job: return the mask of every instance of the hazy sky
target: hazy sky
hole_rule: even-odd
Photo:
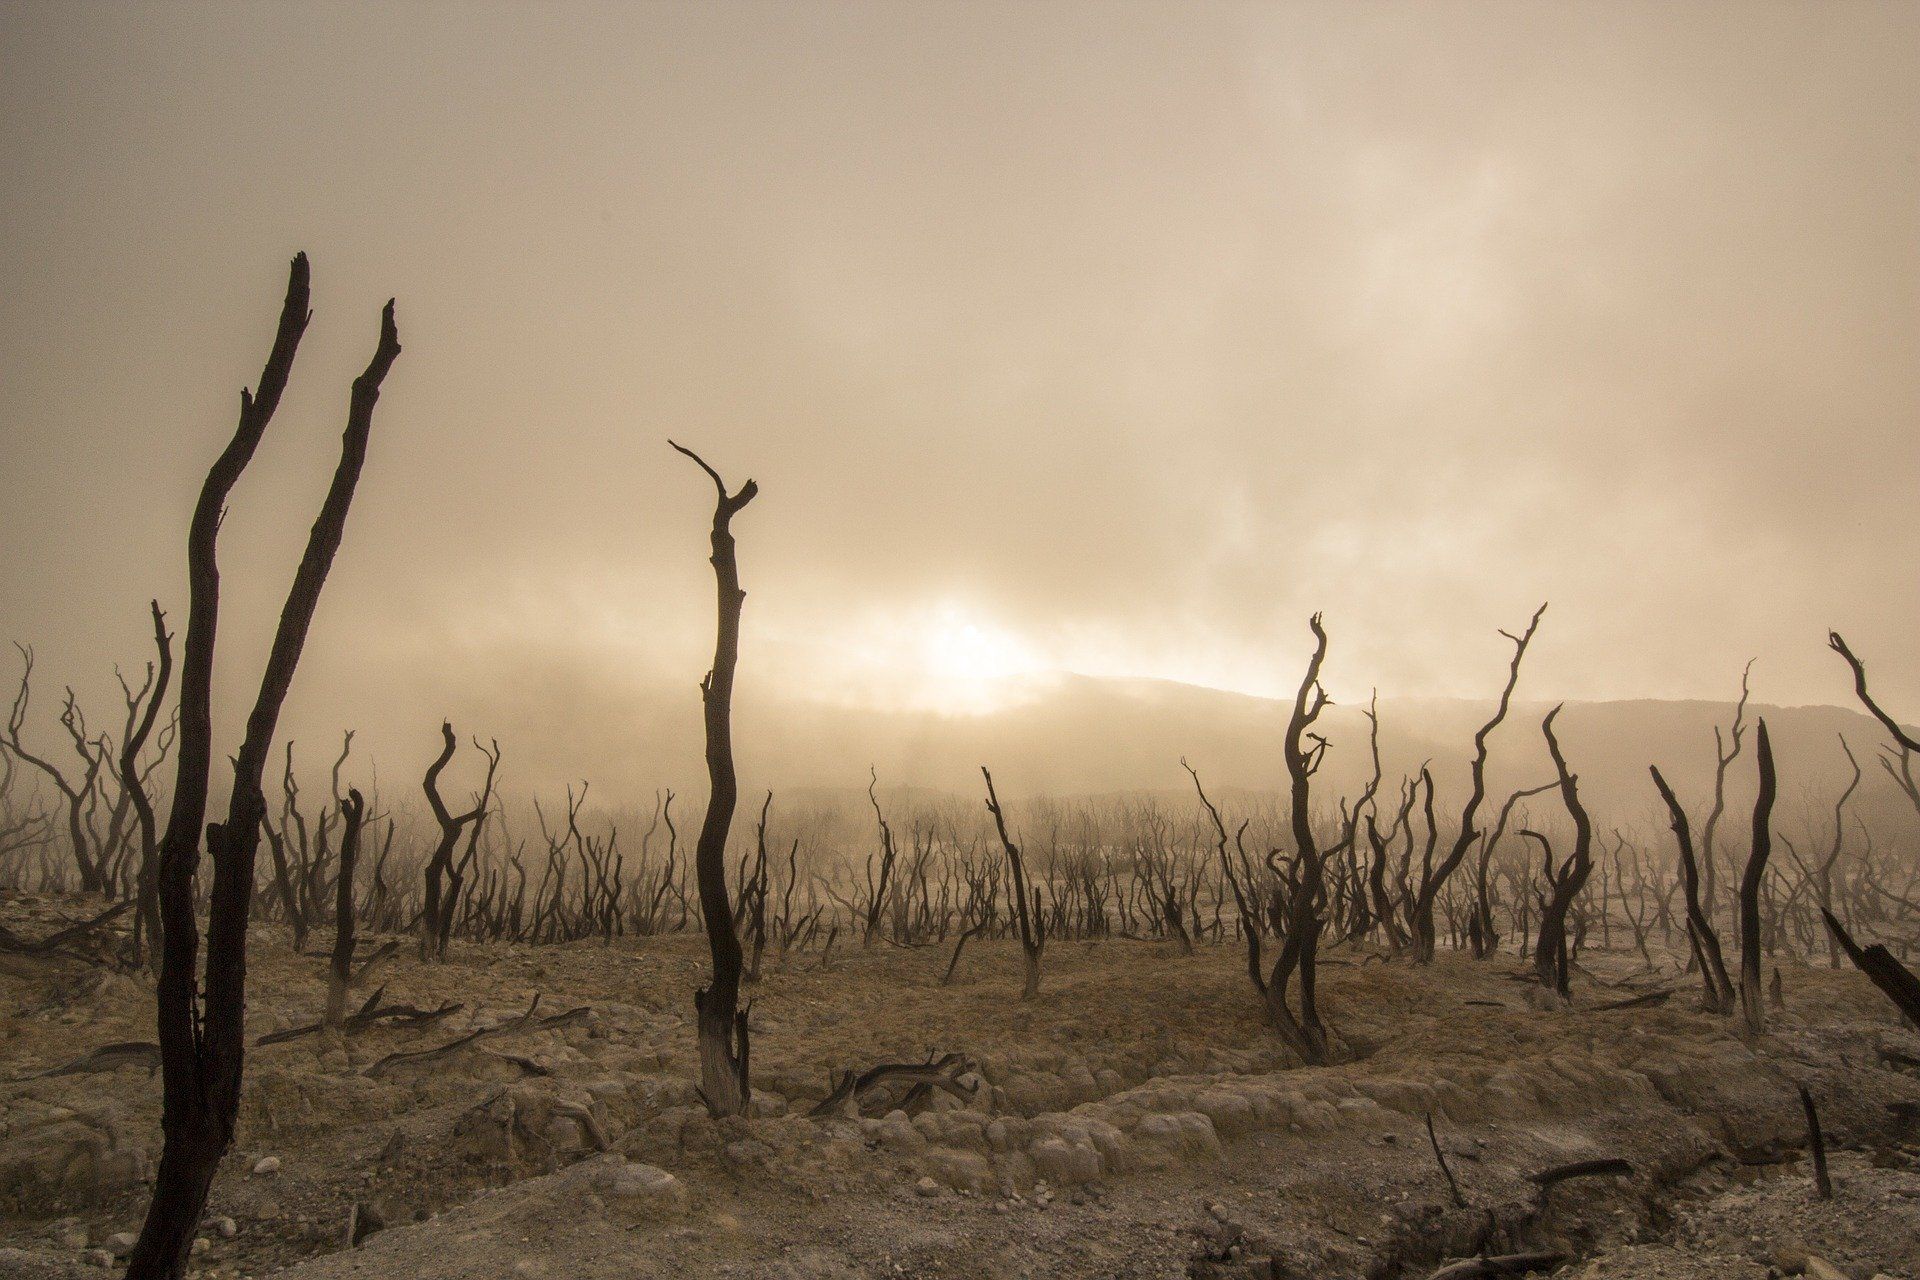
[[[1754,655],[1758,694],[1778,702],[1847,700],[1824,629],[1845,629],[1895,703],[1920,711],[1914,497],[1920,476],[1920,5],[1492,5],[184,5],[0,6],[0,635],[38,646],[47,698],[145,656],[143,601],[157,594],[184,625],[183,534],[193,495],[265,353],[292,252],[312,254],[315,312],[285,403],[224,527],[226,696],[236,714],[334,459],[350,380],[372,352],[380,303],[396,294],[404,352],[380,400],[371,459],[289,714],[310,735],[398,719],[430,748],[438,716],[551,695],[574,716],[641,687],[672,689],[689,719],[711,632],[707,483],[664,444],[671,433],[764,494],[739,520],[749,617],[742,695],[940,707],[988,705],[975,678],[1058,667],[1272,692],[1297,682],[1308,611],[1326,610],[1335,696],[1487,693],[1506,658],[1494,630],[1553,600],[1527,684],[1534,697],[1722,696]]]

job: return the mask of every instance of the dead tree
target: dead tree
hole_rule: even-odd
[[[1756,1035],[1765,1028],[1765,1003],[1762,985],[1762,940],[1759,899],[1771,849],[1771,814],[1776,792],[1775,768],[1765,719],[1757,721],[1755,742],[1758,767],[1758,789],[1754,810],[1750,852],[1740,888],[1739,911],[1741,950],[1740,1002],[1747,1031]]]
[[[1265,989],[1270,1016],[1283,1039],[1308,1064],[1323,1064],[1331,1059],[1327,1035],[1317,1007],[1317,947],[1322,926],[1323,858],[1312,824],[1310,784],[1325,755],[1327,741],[1310,728],[1330,701],[1318,680],[1329,643],[1318,612],[1309,619],[1315,647],[1298,690],[1283,739],[1283,755],[1291,786],[1289,817],[1295,853],[1285,879],[1284,937]],[[1289,990],[1298,977],[1298,1012],[1289,1005]]]
[[[876,881],[871,854],[866,865],[867,902],[865,909],[863,945],[870,948],[875,940],[877,926],[887,899],[890,881],[897,857],[897,853],[892,829],[883,812],[877,798],[877,770],[870,768],[869,802],[874,812],[881,839],[879,870]]]
[[[1709,1013],[1730,1014],[1735,1004],[1735,994],[1726,968],[1718,935],[1701,901],[1701,883],[1686,813],[1657,767],[1650,766],[1650,774],[1668,810],[1678,849],[1690,944],[1705,986],[1704,1004]]]
[[[1542,987],[1564,1000],[1570,998],[1569,973],[1566,939],[1566,924],[1569,911],[1591,873],[1591,820],[1578,794],[1577,775],[1570,772],[1554,730],[1554,721],[1562,708],[1557,706],[1543,719],[1542,730],[1558,777],[1561,796],[1574,825],[1575,847],[1556,872],[1550,846],[1539,833],[1528,833],[1546,849],[1546,863],[1550,892],[1542,910],[1534,957],[1535,970]]]
[[[335,938],[330,958],[325,1020],[327,1026],[338,1026],[344,1017],[347,993],[351,982],[356,920],[354,896],[354,880],[365,814],[365,803],[359,791],[351,788],[340,805],[343,826],[336,884]]]
[[[242,392],[238,429],[207,475],[192,517],[188,536],[189,608],[181,670],[179,746],[170,815],[160,849],[159,884],[162,958],[156,997],[163,1080],[163,1147],[149,1208],[128,1265],[128,1280],[174,1280],[183,1275],[215,1172],[234,1135],[243,1072],[247,925],[265,800],[261,784],[270,743],[345,525],[362,466],[380,386],[400,351],[391,300],[384,309],[378,347],[353,387],[341,456],[288,593],[238,754],[226,821],[205,827],[206,848],[214,866],[203,999],[195,987],[200,951],[193,887],[208,796],[212,746],[211,699],[219,592],[216,541],[227,498],[253,456],[283,392],[299,341],[308,321],[309,271],[305,255],[294,258],[277,333],[256,393]]]
[[[1714,727],[1716,761],[1712,805],[1702,828],[1699,854],[1702,864],[1703,898],[1709,919],[1714,915],[1717,899],[1718,856],[1715,837],[1719,821],[1724,812],[1726,776],[1731,765],[1736,761],[1742,750],[1746,728],[1745,716],[1750,694],[1750,677],[1752,660],[1743,669],[1740,694],[1729,730],[1724,737],[1718,725]]]
[[[140,962],[142,941],[159,935],[158,905],[155,890],[158,856],[158,836],[155,810],[146,790],[145,777],[139,765],[139,757],[154,728],[160,707],[169,686],[173,664],[172,635],[166,630],[164,616],[156,600],[150,602],[158,663],[140,720],[124,738],[119,761],[120,785],[134,807],[141,846],[141,857],[136,882],[135,964]]]
[[[1474,822],[1484,798],[1489,735],[1503,722],[1509,710],[1524,656],[1547,606],[1544,601],[1519,637],[1503,630],[1499,633],[1514,645],[1507,678],[1494,713],[1474,735],[1474,754],[1470,767],[1470,792],[1462,810],[1454,843],[1444,860],[1428,874],[1424,873],[1413,901],[1411,923],[1413,958],[1417,963],[1431,963],[1435,953],[1434,904],[1440,892],[1481,834]],[[1432,793],[1429,779],[1429,801]]]
[[[483,789],[476,795],[474,807],[458,815],[451,813],[440,794],[437,781],[457,749],[452,724],[442,722],[442,749],[423,777],[423,790],[441,833],[425,870],[425,900],[420,923],[420,949],[423,960],[443,958],[449,938],[465,872],[474,858],[481,826],[485,823],[501,753],[496,739],[489,748],[474,744],[488,760]],[[454,866],[453,854],[463,832],[471,828],[468,846],[460,868]]]
[[[758,494],[752,479],[731,495],[720,475],[695,452],[670,441],[673,448],[695,462],[712,480],[717,493],[710,538],[717,593],[716,647],[712,667],[701,683],[710,792],[708,805],[696,845],[695,868],[702,915],[708,936],[713,966],[712,983],[695,993],[703,1098],[711,1116],[744,1115],[750,1097],[748,1015],[737,1006],[744,961],[726,885],[726,847],[738,793],[731,741],[731,701],[738,655],[740,621],[745,592],[740,587],[731,519]]]
[[[1836,632],[1829,632],[1829,646],[1846,661],[1853,674],[1856,695],[1869,712],[1887,731],[1898,754],[1883,752],[1881,762],[1883,769],[1901,790],[1916,811],[1920,814],[1920,782],[1914,775],[1914,758],[1920,751],[1920,741],[1907,732],[1894,717],[1879,706],[1870,693],[1864,663],[1853,654],[1843,638]]]
[[[90,840],[86,814],[96,801],[100,770],[105,760],[104,749],[97,750],[72,691],[68,688],[60,719],[82,764],[74,779],[52,761],[29,750],[20,738],[31,696],[31,680],[35,658],[33,648],[15,643],[24,663],[20,685],[6,725],[4,748],[48,778],[66,801],[68,834],[83,893],[102,894],[108,892],[105,851],[95,849],[96,841]]]
[[[1862,948],[1831,912],[1822,910],[1821,914],[1828,930],[1852,963],[1873,982],[1913,1026],[1920,1027],[1920,979],[1897,961],[1884,945],[1875,944]]]
[[[987,790],[987,808],[992,816],[1007,859],[1009,870],[1009,892],[1014,901],[1016,922],[1024,960],[1024,979],[1021,1000],[1033,999],[1039,992],[1041,968],[1040,964],[1046,940],[1046,922],[1041,910],[1041,900],[1038,888],[1029,889],[1021,848],[1011,839],[989,770],[983,765],[981,769]]]

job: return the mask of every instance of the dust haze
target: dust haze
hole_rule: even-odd
[[[1920,1276],[1920,688],[1913,496],[1920,483],[1920,6],[1910,3],[415,3],[18,3],[0,14],[0,696],[0,1269],[38,1280],[390,1276],[1471,1280]]]

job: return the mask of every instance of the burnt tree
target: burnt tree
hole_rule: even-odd
[[[702,915],[710,945],[713,969],[711,985],[695,992],[703,1098],[711,1116],[744,1115],[750,1097],[748,1015],[737,1006],[744,960],[726,884],[726,847],[738,794],[731,742],[731,701],[738,655],[740,621],[745,594],[740,585],[731,519],[757,495],[757,484],[751,479],[732,494],[717,471],[691,450],[669,440],[673,448],[697,464],[711,480],[717,492],[710,539],[717,594],[717,628],[713,665],[700,685],[704,710],[705,754],[710,784],[708,805],[696,845],[695,870]]]
[[[329,959],[329,974],[324,1021],[328,1027],[338,1027],[345,1015],[346,998],[351,984],[356,922],[354,882],[365,816],[365,803],[358,789],[350,789],[339,805],[343,825],[336,885],[335,938]]]
[[[423,790],[440,833],[425,871],[425,901],[419,925],[421,958],[442,959],[448,944],[466,870],[474,858],[481,826],[485,823],[501,753],[497,741],[489,749],[474,742],[488,762],[483,788],[471,809],[457,815],[450,811],[440,793],[437,781],[456,751],[456,739],[451,723],[442,722],[442,749],[423,778]],[[471,828],[468,848],[458,869],[454,863],[453,854],[463,832]]]
[[[200,943],[193,888],[208,797],[212,745],[211,700],[219,593],[216,542],[227,498],[250,461],[282,395],[300,338],[308,322],[309,268],[304,253],[294,258],[277,333],[256,393],[243,392],[236,433],[210,468],[193,512],[188,535],[189,607],[181,666],[179,743],[169,819],[160,848],[158,883],[162,951],[156,998],[163,1081],[163,1148],[147,1213],[128,1265],[129,1280],[182,1277],[215,1172],[234,1135],[243,1073],[247,927],[265,800],[261,784],[271,740],[343,531],[361,470],[380,386],[400,351],[391,300],[384,309],[376,353],[353,387],[340,459],[293,579],[237,756],[226,821],[206,826],[204,843],[213,867],[203,991],[198,982]]]
[[[1650,774],[1669,812],[1671,825],[1677,843],[1690,944],[1696,961],[1700,967],[1705,988],[1703,1002],[1708,1012],[1730,1014],[1734,1006],[1735,994],[1725,964],[1719,938],[1703,905],[1699,869],[1693,848],[1689,823],[1683,807],[1657,767],[1650,765]]]
[[[1545,851],[1550,892],[1543,909],[1535,945],[1535,970],[1542,987],[1565,1001],[1570,995],[1566,932],[1568,913],[1591,873],[1591,821],[1578,793],[1578,778],[1568,767],[1553,725],[1562,708],[1557,705],[1543,720],[1542,729],[1558,779],[1561,796],[1574,825],[1574,848],[1556,872],[1550,846],[1538,833],[1524,832],[1537,840]]]
[[[1441,863],[1423,876],[1411,908],[1413,959],[1420,964],[1433,961],[1435,950],[1434,905],[1442,889],[1481,834],[1474,822],[1484,798],[1489,735],[1503,722],[1509,710],[1524,656],[1547,606],[1544,602],[1532,617],[1525,631],[1519,637],[1503,630],[1499,633],[1514,644],[1508,677],[1492,717],[1474,735],[1474,754],[1470,767],[1471,786],[1468,798],[1463,807],[1453,847]],[[1429,778],[1429,801],[1432,794]]]
[[[1033,999],[1038,993],[1041,973],[1041,960],[1046,938],[1046,921],[1042,912],[1039,889],[1029,887],[1021,850],[1011,838],[988,768],[981,767],[988,795],[987,805],[1006,856],[1009,868],[1009,891],[1014,901],[1016,922],[1024,960],[1024,978],[1021,1000]]]
[[[1310,728],[1330,701],[1319,681],[1329,641],[1318,612],[1308,622],[1316,644],[1298,689],[1283,740],[1283,755],[1290,782],[1289,822],[1295,853],[1284,884],[1284,910],[1273,913],[1284,922],[1284,935],[1265,990],[1270,1015],[1285,1042],[1307,1063],[1323,1064],[1330,1060],[1328,1037],[1317,1007],[1317,948],[1323,924],[1324,871],[1322,854],[1312,824],[1310,781],[1324,757],[1327,741]],[[1298,978],[1298,1012],[1290,1006],[1288,992]]]
[[[1758,789],[1754,809],[1750,852],[1739,891],[1739,917],[1741,949],[1740,1004],[1747,1031],[1757,1034],[1765,1028],[1765,1004],[1761,976],[1763,943],[1759,900],[1771,848],[1771,814],[1776,792],[1775,767],[1766,723],[1763,717],[1757,721],[1755,740],[1758,769]]]

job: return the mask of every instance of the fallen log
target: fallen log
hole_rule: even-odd
[[[1433,1273],[1430,1280],[1479,1280],[1484,1277],[1516,1276],[1554,1268],[1567,1260],[1566,1254],[1550,1251],[1533,1252],[1473,1258],[1450,1264]]]
[[[18,1077],[16,1081],[43,1079],[72,1075],[102,1073],[130,1066],[144,1066],[151,1077],[160,1065],[159,1045],[148,1042],[119,1042],[99,1047],[81,1058],[51,1069]]]
[[[132,900],[124,901],[89,919],[62,928],[42,939],[31,941],[23,939],[4,926],[0,926],[0,951],[29,956],[44,957],[56,954],[63,946],[91,934],[133,908],[135,904]],[[78,956],[84,960],[91,957]]]
[[[1664,1004],[1673,994],[1673,990],[1668,988],[1650,992],[1637,996],[1605,1003],[1588,1008],[1583,1012],[1596,1013],[1643,1007],[1655,1007]]]
[[[1539,1188],[1543,1194],[1559,1183],[1579,1178],[1605,1176],[1631,1176],[1634,1171],[1633,1164],[1622,1158],[1600,1158],[1555,1166],[1532,1175],[1529,1180]]]
[[[359,1010],[342,1021],[341,1028],[344,1034],[352,1035],[384,1022],[404,1024],[411,1029],[424,1029],[465,1008],[461,1002],[446,1002],[436,1009],[425,1010],[409,1004],[381,1005],[379,1001],[384,992],[384,986],[375,991]],[[323,1020],[261,1035],[255,1042],[257,1047],[283,1043],[322,1031],[325,1025]]]
[[[851,1100],[857,1110],[865,1103],[868,1095],[882,1086],[900,1082],[911,1082],[914,1086],[900,1104],[901,1109],[910,1109],[909,1104],[920,1102],[933,1088],[946,1092],[963,1102],[971,1102],[975,1090],[959,1083],[957,1077],[970,1069],[970,1063],[960,1053],[949,1053],[940,1058],[923,1063],[882,1063],[859,1075],[849,1070],[834,1077],[829,1095],[808,1112],[810,1117],[817,1118],[840,1114]]]
[[[543,1018],[535,1017],[541,998],[536,994],[525,1013],[507,1021],[476,1029],[447,1043],[428,1049],[391,1053],[367,1067],[361,1074],[370,1077],[380,1076],[393,1067],[404,1064],[420,1064],[448,1057],[484,1039],[527,1031],[552,1030],[578,1022],[591,1012],[591,1006],[583,1006]]]

